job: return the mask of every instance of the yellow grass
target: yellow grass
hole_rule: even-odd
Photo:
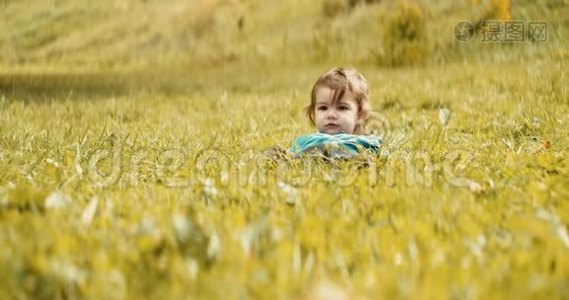
[[[451,29],[472,3],[417,1],[425,17],[425,60],[386,69],[378,58],[385,23],[373,17],[390,16],[391,3],[360,5],[331,19],[323,13],[321,3],[311,5],[296,1],[274,4],[252,1],[177,2],[82,2],[4,1],[3,5],[0,47],[0,296],[7,299],[274,298],[329,299],[423,298],[496,299],[564,299],[569,297],[569,137],[567,58],[565,3],[554,10],[545,5],[511,3],[512,15],[551,20],[550,42],[511,44],[458,43],[438,29]],[[273,161],[262,154],[263,149],[277,144],[287,148],[296,136],[313,131],[303,113],[313,81],[323,71],[338,64],[354,65],[368,78],[372,92],[371,103],[383,122],[375,124],[385,140],[380,152],[366,169],[351,161],[330,164],[315,160]],[[226,29],[244,15],[244,26]],[[147,48],[139,44],[158,38]],[[366,30],[350,33],[364,23]]]

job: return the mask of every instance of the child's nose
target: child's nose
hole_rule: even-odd
[[[327,117],[332,119],[336,119],[337,117],[337,111],[334,109],[330,109],[329,108]]]

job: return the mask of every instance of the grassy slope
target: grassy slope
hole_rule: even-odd
[[[382,69],[366,63],[367,55],[353,61],[336,47],[331,50],[342,62],[358,64],[372,85],[372,105],[388,119],[391,127],[385,133],[384,157],[373,159],[377,168],[338,173],[354,166],[312,166],[312,179],[306,185],[294,186],[305,174],[301,164],[276,164],[257,156],[260,149],[276,144],[287,146],[298,135],[311,130],[301,114],[312,82],[330,61],[312,61],[297,68],[284,67],[296,57],[283,58],[277,18],[296,20],[289,33],[291,53],[298,54],[294,42],[313,39],[300,33],[305,23],[331,22],[306,17],[320,12],[320,7],[307,9],[299,4],[245,7],[258,12],[245,23],[252,30],[234,52],[249,57],[229,67],[210,68],[232,55],[226,39],[211,37],[213,59],[204,48],[192,50],[205,58],[186,66],[201,66],[200,72],[186,73],[183,66],[172,67],[177,51],[152,48],[129,67],[142,68],[159,52],[164,70],[125,80],[135,88],[126,93],[99,94],[111,84],[81,90],[71,79],[67,85],[50,80],[58,93],[36,91],[23,79],[18,94],[0,98],[0,244],[0,294],[0,298],[30,297],[39,298],[67,297],[120,298],[200,296],[205,297],[285,297],[326,298],[325,293],[356,298],[394,297],[519,298],[566,298],[569,294],[569,271],[567,225],[569,221],[568,100],[566,64],[562,57],[550,54],[566,51],[566,44],[558,40],[546,45],[511,47],[470,45],[450,63],[433,63],[427,67]],[[51,59],[46,53],[72,43],[72,36],[33,48],[42,39],[15,37],[28,49],[24,56],[39,57],[27,65],[15,65],[9,50],[2,51],[5,70],[31,70],[48,73],[68,70],[67,61],[86,61],[86,71],[114,70],[112,63],[120,53],[118,44],[102,42],[105,50],[95,51],[92,46],[65,56],[65,60]],[[2,20],[14,28],[32,27],[45,7],[30,10],[8,1]],[[107,28],[129,18],[144,10],[142,4],[134,4],[125,13],[105,7],[94,10]],[[333,21],[335,27],[355,21],[358,16],[372,12],[362,9]],[[75,11],[94,4],[59,1]],[[452,113],[446,127],[438,119],[443,107]],[[256,170],[268,176],[266,184],[247,174]],[[145,41],[144,33],[127,35],[126,41]],[[97,36],[87,23],[80,36]],[[531,63],[514,63],[525,56],[532,57]],[[225,16],[237,12],[226,8],[219,13]],[[265,55],[255,65],[247,62]],[[234,22],[227,16],[217,22]],[[208,164],[204,157],[215,154]],[[370,182],[370,173],[378,176]]]
[[[0,65],[6,70],[46,72],[111,70],[118,71],[160,68],[182,74],[188,69],[217,67],[229,64],[244,66],[254,64],[287,66],[321,62],[363,65],[377,64],[379,54],[385,53],[386,26],[401,9],[395,2],[385,1],[375,5],[360,6],[334,17],[325,17],[322,2],[287,1],[269,5],[261,1],[222,1],[218,0],[198,1],[126,1],[118,3],[111,1],[93,3],[89,1],[47,1],[29,0],[24,2],[10,1],[3,2],[0,21]],[[548,21],[550,42],[543,44],[524,43],[504,46],[483,44],[477,42],[457,44],[452,37],[452,28],[458,20],[478,21],[484,13],[484,6],[450,1],[418,1],[426,33],[423,47],[427,54],[426,63],[443,63],[477,58],[482,61],[513,60],[523,57],[567,57],[567,17],[569,9],[566,3],[551,0],[540,4],[526,1],[513,4],[512,19],[517,20]],[[242,27],[237,26],[242,18]]]

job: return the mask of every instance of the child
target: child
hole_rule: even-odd
[[[369,86],[364,77],[353,68],[334,68],[318,78],[312,89],[310,103],[305,109],[306,114],[312,125],[316,127],[318,132],[298,137],[288,151],[295,158],[307,153],[316,153],[332,159],[353,157],[366,149],[374,153],[379,150],[381,142],[380,137],[373,135],[366,135],[365,125],[371,114],[371,108],[369,102]]]

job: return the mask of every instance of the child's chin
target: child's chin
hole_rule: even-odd
[[[328,130],[324,129],[326,130],[321,130],[320,133],[330,134],[331,135],[340,134],[345,133],[341,130]]]

